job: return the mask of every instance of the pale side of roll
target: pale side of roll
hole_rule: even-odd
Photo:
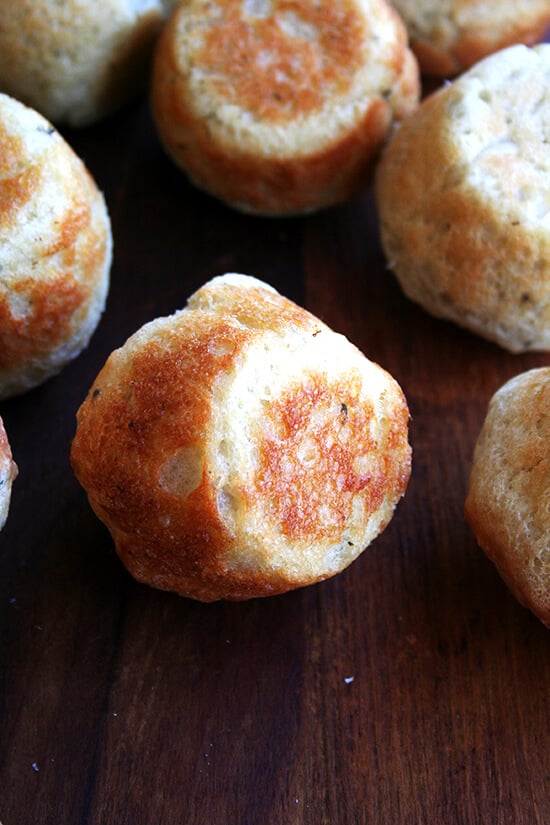
[[[95,123],[121,106],[146,87],[149,75],[151,54],[155,40],[168,11],[160,0],[63,0],[0,0],[0,91],[17,98],[39,111],[54,123],[82,127]]]
[[[376,194],[382,241],[389,265],[407,295],[435,316],[450,320],[514,352],[550,349],[550,69],[550,44],[530,48],[519,45],[494,54],[423,101],[418,111],[397,129],[377,169]]]
[[[492,561],[516,598],[550,628],[550,450],[550,368],[531,369],[515,377],[502,386],[493,396],[475,448],[465,508],[465,514],[481,547]]]
[[[343,337],[260,280],[236,273],[214,278],[191,297],[185,309],[146,324],[108,358],[81,407],[71,453],[72,466],[96,514],[109,527],[122,562],[138,581],[204,601],[239,600],[279,593],[326,579],[344,569],[384,530],[406,488],[410,472],[411,452],[408,442],[408,407],[397,381]]]
[[[12,453],[9,442],[2,419],[0,417],[0,531],[4,526],[8,516],[11,497],[12,484],[18,473],[18,469],[13,459]]]
[[[550,5],[547,0],[471,0],[393,0],[395,7],[405,22],[413,51],[418,59],[423,73],[435,76],[452,77],[470,68],[476,63],[493,53],[516,43],[533,45],[542,40],[550,24]]]

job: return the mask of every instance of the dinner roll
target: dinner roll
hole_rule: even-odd
[[[153,42],[164,19],[165,11],[161,0],[53,0],[0,0],[0,90],[17,98],[39,111],[54,123],[65,123],[77,127],[87,126],[105,116],[127,101],[145,85],[149,70]]]
[[[12,483],[16,477],[18,472],[18,468],[13,460],[11,449],[2,419],[0,417],[0,530],[2,529],[7,519],[10,503]]]
[[[15,395],[39,384],[57,372],[86,346],[101,316],[108,287],[112,245],[110,223],[104,199],[83,163],[56,130],[39,113],[0,93],[0,399]]]
[[[550,44],[534,47],[514,46],[489,57],[423,101],[418,111],[397,130],[378,167],[376,193],[382,242],[389,263],[406,294],[436,316],[448,319],[514,352],[550,349],[550,156],[547,142],[550,138]]]
[[[407,438],[409,409],[396,381],[338,333],[258,279],[238,274],[228,274],[212,279],[189,299],[186,309],[146,324],[108,358],[80,409],[71,452],[72,466],[95,512],[110,530],[122,561],[138,581],[203,601],[238,600],[275,594],[325,579],[347,567],[388,524],[410,478],[411,453]]]
[[[465,504],[465,514],[480,545],[496,566],[502,577],[518,600],[550,627],[550,450],[550,367],[531,369],[513,378],[497,391],[491,400],[486,418],[475,448],[467,498]]]
[[[417,107],[419,93],[418,66],[408,47],[404,25],[387,0],[321,0],[317,2],[274,0],[190,0],[178,6],[157,43],[152,82],[152,105],[158,132],[169,155],[194,183],[237,209],[269,216],[306,212],[340,202],[359,192],[369,180],[373,164],[393,122],[402,119]]]
[[[546,0],[494,0],[417,0],[392,0],[406,25],[412,48],[420,64],[422,72],[428,75],[450,77],[466,70],[485,57],[501,49],[516,43],[532,45],[541,40],[550,24],[550,3]]]

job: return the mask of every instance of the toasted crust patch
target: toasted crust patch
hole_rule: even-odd
[[[313,316],[252,277],[229,275],[214,279],[191,297],[185,310],[146,325],[110,356],[80,410],[70,458],[76,475],[87,492],[93,509],[110,529],[122,561],[138,580],[205,601],[252,598],[282,592],[327,578],[348,566],[386,526],[408,483],[411,455],[407,439],[408,409],[402,392],[391,376]]]
[[[196,54],[196,69],[212,75],[209,80],[212,95],[222,103],[229,103],[254,113],[264,121],[279,123],[293,119],[298,115],[320,110],[332,95],[341,96],[350,90],[354,73],[360,68],[361,48],[366,22],[354,3],[309,5],[293,0],[278,3],[278,14],[275,19],[267,10],[271,4],[263,4],[259,12],[246,15],[242,0],[230,0],[224,4],[223,25],[213,25],[204,36],[204,43]]]
[[[491,56],[426,99],[413,117],[409,118],[395,134],[377,170],[376,193],[383,244],[387,258],[405,293],[434,315],[451,320],[513,352],[550,349],[550,167],[544,135],[550,135],[550,45],[533,47],[515,46]]]
[[[386,467],[378,460],[377,439],[371,433],[371,425],[375,417],[373,405],[359,402],[362,375],[353,373],[332,386],[322,375],[305,376],[302,384],[289,390],[286,395],[274,402],[269,412],[270,423],[262,421],[262,428],[268,429],[259,446],[259,466],[254,485],[257,496],[272,501],[274,518],[280,523],[283,534],[292,540],[301,540],[321,531],[328,540],[337,542],[351,517],[359,493],[364,524],[380,507],[388,483],[399,489],[396,478],[391,479]],[[310,481],[311,467],[315,467],[316,483],[313,490]],[[297,492],[291,501],[285,494],[290,485]],[[403,420],[395,423],[401,431]],[[268,432],[272,426],[275,434]]]
[[[465,508],[465,514],[480,545],[494,564],[517,599],[550,627],[550,456],[548,450],[550,435],[550,368],[537,368],[518,375],[498,390],[492,398],[475,448]]]
[[[404,25],[386,0],[339,0],[314,4],[293,0],[209,2],[193,0],[178,7],[163,31],[156,48],[152,86],[153,109],[159,134],[170,156],[197,185],[239,209],[266,214],[285,214],[308,211],[341,201],[360,191],[370,178],[373,164],[393,122],[405,117],[417,107],[419,92],[418,68],[408,47]]]
[[[4,398],[32,388],[57,372],[86,346],[98,322],[104,307],[108,287],[112,248],[111,227],[104,199],[81,161],[50,123],[37,113],[5,95],[0,95],[0,265],[0,397]]]

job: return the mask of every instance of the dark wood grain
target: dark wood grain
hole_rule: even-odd
[[[491,393],[508,378],[526,368],[548,363],[546,355],[513,356],[451,325],[435,320],[405,299],[384,263],[371,192],[349,204],[311,217],[280,221],[241,216],[192,188],[161,152],[145,101],[139,101],[99,126],[65,135],[90,168],[107,197],[113,223],[115,254],[108,307],[88,350],[53,381],[0,407],[20,470],[8,522],[0,537],[0,816],[4,825],[306,825],[441,825],[544,825],[550,821],[549,702],[550,698],[549,632],[513,599],[473,539],[462,512],[472,451]],[[316,313],[394,375],[406,392],[412,416],[413,472],[408,492],[384,534],[343,574],[323,584],[271,599],[203,605],[136,584],[117,561],[107,530],[94,518],[67,459],[78,407],[108,353],[141,324],[184,305],[189,294],[210,277],[229,270],[256,275]]]

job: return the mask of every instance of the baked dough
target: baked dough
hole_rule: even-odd
[[[411,46],[424,74],[442,77],[451,77],[466,70],[485,57],[508,46],[518,43],[532,46],[542,39],[550,23],[550,5],[548,0],[449,0],[393,0],[394,6],[403,18],[409,34]]]
[[[419,94],[418,66],[408,47],[405,27],[387,0],[320,0],[317,4],[300,0],[190,0],[178,6],[157,43],[152,82],[152,104],[158,132],[169,155],[197,185],[236,208],[260,214],[279,215],[306,212],[340,202],[361,191],[370,180],[373,164],[393,123],[407,116],[417,106]]]
[[[522,373],[507,382],[493,396],[475,448],[465,508],[465,514],[480,545],[496,566],[502,577],[518,600],[550,627],[550,450],[550,368],[544,367]]]
[[[55,374],[86,347],[104,308],[108,288],[112,249],[111,227],[104,199],[82,162],[53,126],[38,113],[6,95],[0,94],[0,399],[12,396],[34,387]]]
[[[148,323],[109,357],[81,407],[71,453],[72,466],[97,515],[111,531],[120,558],[133,576],[144,583],[204,601],[239,600],[279,593],[326,579],[347,567],[386,526],[406,488],[410,472],[411,453],[408,441],[408,408],[402,392],[395,380],[342,336],[261,281],[243,275],[229,274],[212,279],[189,299],[186,309]]]
[[[397,129],[377,169],[376,193],[382,242],[388,262],[406,294],[435,316],[448,319],[514,352],[550,349],[550,159],[547,147],[550,140],[550,44],[529,48],[518,44],[489,57],[423,101],[417,112]]]
[[[2,419],[0,417],[0,530],[4,527],[8,514],[10,502],[12,485],[18,473],[18,469],[13,459],[11,449]]]
[[[23,0],[0,0],[0,91],[17,98],[39,111],[51,121],[81,127],[94,123],[112,112],[145,87],[148,80],[152,48],[166,13],[161,0]]]

